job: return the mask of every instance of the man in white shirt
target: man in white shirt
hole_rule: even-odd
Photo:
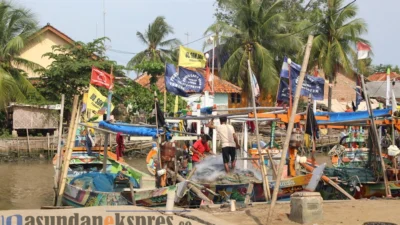
[[[231,162],[231,166],[232,170],[234,170],[236,161],[236,149],[240,148],[237,136],[236,137],[235,131],[232,125],[228,124],[227,123],[227,118],[225,117],[221,117],[220,119],[221,125],[219,126],[214,126],[212,120],[207,126],[209,127],[216,130],[220,138],[222,147],[222,153],[224,165],[226,173],[229,173],[229,162]]]

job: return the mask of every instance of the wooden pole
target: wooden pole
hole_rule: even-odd
[[[28,152],[28,156],[31,156],[31,149],[30,144],[29,133],[28,129],[26,129],[27,139]]]
[[[371,106],[370,100],[367,92],[365,86],[364,76],[362,75],[361,74],[362,89],[363,87],[364,97],[365,98],[367,105],[367,110],[368,110],[371,122],[371,126],[373,131],[372,133],[373,143],[376,143],[378,146],[378,150],[382,169],[382,173],[384,180],[385,187],[386,197],[392,197],[391,195],[391,191],[389,187],[386,171],[385,165],[382,154],[381,143],[379,139],[378,138],[378,134],[373,113]]]
[[[50,157],[49,158],[50,147],[50,134],[48,133],[46,133],[47,139],[47,154],[48,160]]]
[[[195,182],[189,182],[187,185],[187,187],[195,193],[198,197],[207,202],[212,203],[212,201],[206,196],[202,193],[202,191],[198,189],[195,185],[192,184]],[[186,181],[183,177],[178,174],[175,174],[175,172],[168,169],[167,170],[171,177],[176,177],[179,182],[183,182]]]
[[[131,182],[129,182],[130,190],[132,198],[132,202],[134,206],[138,205],[136,203],[134,191],[133,186]]]
[[[111,135],[104,133],[105,139],[104,144],[103,161],[103,168],[102,172],[105,173],[106,173],[107,165],[107,161],[108,155],[107,150],[108,152],[108,147]],[[113,94],[112,90],[109,90],[108,94],[107,105],[107,116],[106,118],[108,122],[110,120],[111,112],[111,104],[112,94]],[[113,65],[111,65],[111,76],[113,76]]]
[[[73,150],[75,139],[71,138],[69,143],[68,145],[68,149],[66,149],[62,171],[61,178],[60,183],[61,181],[61,184],[59,188],[59,192],[57,198],[57,206],[61,206],[62,204],[62,198],[64,193],[65,187],[67,181],[67,177],[69,166],[70,161]],[[80,120],[81,110],[79,110],[79,103],[78,105],[79,96],[75,94],[74,99],[73,112],[76,114],[75,121],[71,121],[73,127],[72,132],[74,134],[76,133],[79,121]],[[72,137],[75,135],[71,135],[71,137]]]
[[[324,182],[328,183],[347,197],[351,200],[355,200],[356,199],[352,196],[342,188],[334,182],[328,177],[324,175],[323,174],[321,178]],[[301,163],[301,167],[302,165],[307,171],[312,172],[313,172],[314,168],[304,163]]]
[[[311,48],[312,46],[313,36],[309,35],[305,54],[302,65],[298,83],[296,87],[296,91],[295,96],[293,107],[289,122],[285,140],[282,154],[279,166],[278,175],[276,179],[276,183],[274,187],[271,204],[268,215],[267,222],[270,222],[272,218],[274,207],[276,203],[280,185],[281,177],[283,170],[284,165],[286,161],[286,156],[288,151],[289,145],[290,140],[294,125],[294,121],[296,114],[301,91],[306,72],[310,55]]]
[[[250,58],[250,52],[249,50],[248,67],[248,72],[251,90],[252,92],[251,97],[252,95],[252,101],[253,111],[255,119],[255,124],[256,134],[257,146],[259,157],[259,162],[261,167],[263,186],[263,191],[266,198],[266,201],[268,201],[270,196],[269,190],[267,188],[268,179],[267,178],[267,171],[264,170],[263,167],[265,164],[261,152],[260,139],[259,135],[258,118],[255,101],[255,92],[253,84],[253,80],[251,71]],[[273,164],[272,158],[269,153],[269,155],[271,162],[272,167],[274,172],[274,176],[276,176],[276,172],[275,168]]]
[[[157,166],[156,177],[155,182],[156,180],[156,186],[157,188],[161,187],[161,178],[162,177],[158,176],[157,171],[161,170],[162,167],[161,162],[161,155],[160,140],[158,130],[158,120],[157,103],[158,99],[157,98],[157,93],[155,90],[154,95],[154,107],[156,128],[157,146],[158,149],[157,156],[158,161]]]

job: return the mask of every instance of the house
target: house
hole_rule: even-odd
[[[214,79],[214,92],[215,92],[213,100],[213,104],[220,106],[227,106],[232,109],[236,104],[239,104],[242,99],[240,95],[242,91],[241,88],[227,81],[215,76]],[[150,78],[151,76],[147,74],[143,74],[135,79],[135,82],[146,88],[150,88]],[[164,76],[159,76],[156,85],[161,92],[165,91],[165,83]],[[207,81],[203,92],[209,91],[207,92],[212,92],[212,83]],[[202,74],[205,78],[205,80],[209,80],[207,76],[204,69],[196,69],[196,71]],[[194,94],[191,99],[197,98],[201,98],[202,94]]]
[[[382,72],[380,73],[376,73],[369,76],[368,75],[368,80],[371,81],[386,81],[387,77],[387,73]],[[390,80],[396,79],[394,80],[399,81],[400,79],[400,74],[394,73],[396,72],[391,72],[390,75]]]
[[[47,25],[42,28],[31,37],[31,41],[21,52],[20,57],[27,60],[31,61],[45,68],[51,64],[53,60],[43,56],[45,53],[52,52],[52,46],[57,45],[70,45],[75,42],[71,38],[48,23]],[[34,80],[40,77],[40,74],[36,73],[30,69],[26,68],[23,65],[18,67],[23,70],[27,73],[29,80]]]

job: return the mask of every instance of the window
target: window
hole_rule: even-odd
[[[237,104],[235,103],[241,103],[241,96],[240,94],[232,93],[231,96],[231,103]]]

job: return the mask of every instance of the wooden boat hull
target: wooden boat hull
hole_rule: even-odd
[[[216,196],[208,192],[204,191],[202,192],[216,204],[222,203],[229,199],[231,200],[235,200],[238,202],[243,202],[247,195],[247,190],[249,189],[250,183],[244,184],[201,184],[205,187],[220,195]],[[278,193],[278,200],[283,201],[288,200],[293,192],[303,191],[305,186],[309,183],[313,175],[311,174],[304,175],[295,177],[282,180],[280,185],[280,189]],[[253,190],[250,195],[250,200],[253,202],[262,202],[266,201],[266,199],[263,190],[263,186],[262,181],[258,183],[254,183]],[[273,192],[275,184],[273,181],[269,183],[271,193]],[[197,204],[202,200],[198,199],[194,199],[190,204]]]
[[[130,191],[116,192],[101,192],[85,190],[81,189],[70,184],[67,184],[63,198],[63,203],[65,206],[80,207],[105,206],[128,205],[132,205],[132,197]],[[170,191],[175,191],[177,186],[170,186],[162,188],[149,190],[135,190],[135,196],[136,204],[139,206],[151,207],[156,206],[165,206],[167,198],[167,193]]]

